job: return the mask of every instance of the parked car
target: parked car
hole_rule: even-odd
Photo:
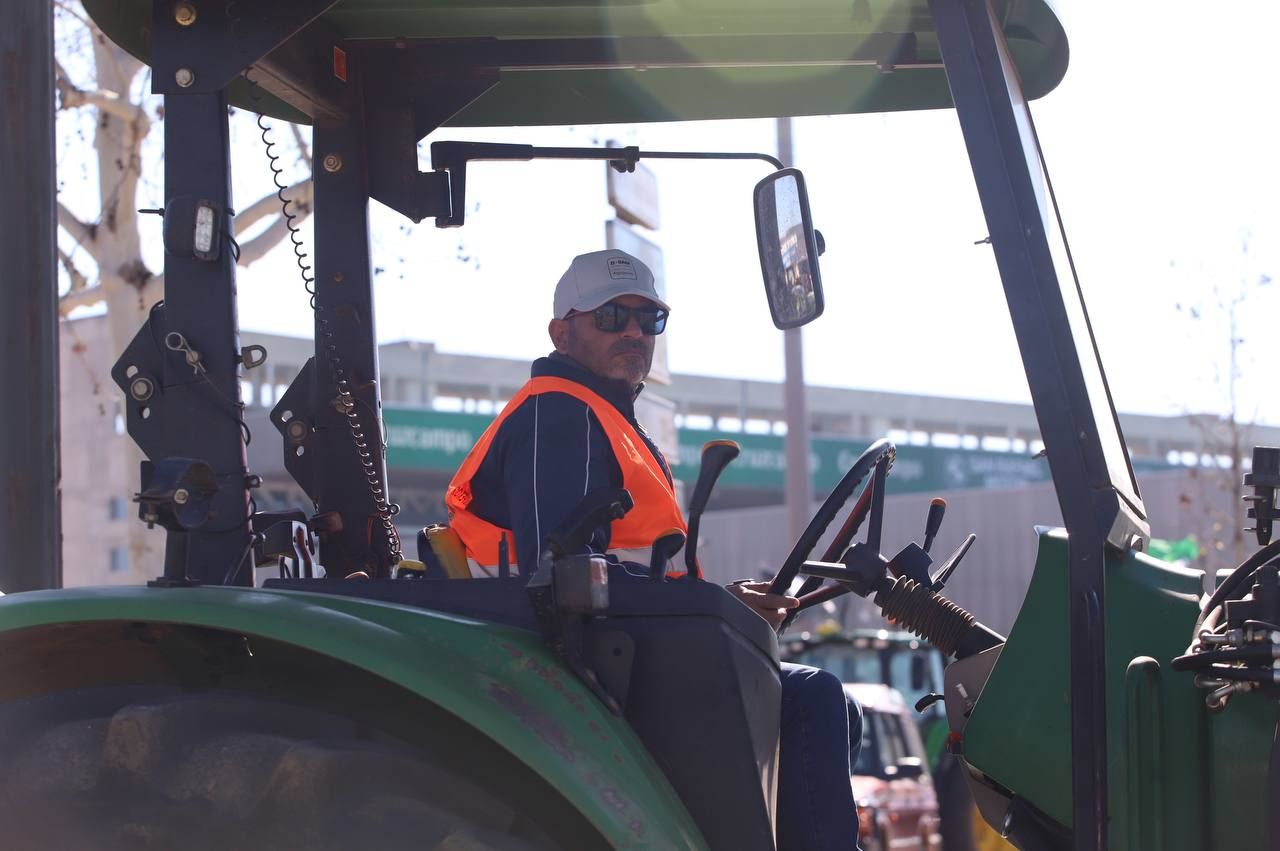
[[[857,757],[851,764],[851,783],[859,811],[860,843],[864,851],[887,851],[901,849],[937,851],[942,848],[938,803],[923,744],[910,708],[900,692],[886,685],[848,682],[844,688],[862,704],[864,715],[862,745]]]

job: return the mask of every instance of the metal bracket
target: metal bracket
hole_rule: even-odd
[[[311,451],[315,446],[315,416],[311,403],[315,364],[314,359],[310,357],[271,412],[270,419],[283,438],[283,456],[286,469],[313,502],[318,502],[319,496],[315,473],[315,453]]]
[[[337,33],[316,19],[335,4],[338,0],[273,0],[269,3],[200,3],[154,0],[152,14],[152,89],[156,94],[211,93],[227,87],[243,71],[252,66],[255,83],[311,117],[336,117],[346,114],[343,81],[334,69],[333,59],[338,39]]]
[[[250,370],[258,367],[264,364],[268,358],[268,352],[265,346],[257,344],[252,344],[242,347],[239,359],[241,363],[246,370]]]
[[[447,217],[451,215],[449,181],[448,175],[436,172],[419,172],[416,144],[497,84],[500,76],[496,70],[483,69],[461,72],[440,71],[424,74],[415,70],[409,60],[418,54],[415,50],[363,50],[352,58],[366,100],[365,131],[370,196],[416,222],[428,217]]]
[[[422,172],[418,170],[416,143],[417,111],[412,107],[371,107],[367,114],[366,133],[368,157],[369,196],[417,223],[427,217],[449,216],[450,210],[449,175],[443,172]]]
[[[111,370],[112,379],[126,395],[124,410],[127,432],[148,458],[163,457],[169,453],[163,442],[165,436],[164,413],[172,402],[166,395],[166,390],[176,385],[199,381],[199,354],[191,351],[182,334],[166,331],[165,306],[161,303],[152,310],[140,329]],[[183,344],[166,349],[165,342],[170,337],[181,339]],[[195,364],[189,359],[195,355]]]

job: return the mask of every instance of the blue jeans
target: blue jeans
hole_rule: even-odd
[[[784,663],[781,672],[782,695],[777,816],[777,851],[852,851],[857,848],[858,821],[850,780],[850,741],[860,748],[862,737],[862,715],[860,707],[845,691],[838,678],[826,671],[806,666]]]

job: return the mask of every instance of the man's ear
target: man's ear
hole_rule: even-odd
[[[549,322],[548,329],[549,336],[556,351],[562,354],[567,353],[568,338],[570,334],[570,330],[569,321],[554,318]]]

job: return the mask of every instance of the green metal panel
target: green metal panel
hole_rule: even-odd
[[[876,112],[950,107],[951,101],[926,0],[789,0],[526,0],[344,0],[320,18],[340,39],[437,39],[660,38],[672,40],[693,63],[716,61],[698,36],[735,39],[765,35],[776,42],[757,57],[748,44],[742,67],[523,70],[502,75],[500,83],[446,123],[451,126],[503,126],[633,122]],[[993,0],[1029,98],[1038,98],[1054,88],[1065,74],[1069,54],[1063,29],[1046,0]],[[151,0],[84,0],[85,8],[110,38],[144,61],[149,57]],[[869,39],[881,33],[914,33],[919,61],[936,66],[882,73],[875,65],[850,66],[834,63],[828,46],[833,36],[840,39],[839,57],[852,56]],[[306,119],[268,96],[250,99],[241,85],[232,85],[232,100],[238,105],[297,121]],[[788,67],[771,63],[780,53],[793,62],[815,57],[811,63]]]
[[[0,632],[50,624],[110,621],[177,623],[221,629],[293,644],[357,666],[417,694],[477,728],[542,776],[591,822],[612,845],[619,848],[704,849],[699,830],[646,750],[625,722],[608,712],[527,632],[470,619],[382,603],[323,595],[233,588],[118,588],[21,593],[0,597]]]
[[[1170,851],[1196,851],[1209,847],[1251,851],[1264,850],[1266,770],[1278,713],[1274,702],[1250,695],[1234,698],[1225,713],[1211,718],[1190,674],[1172,672],[1169,661],[1186,651],[1198,608],[1201,572],[1179,568],[1137,553],[1107,556],[1106,611],[1110,848],[1137,851],[1158,847]],[[1063,530],[1042,532],[1036,568],[1021,611],[964,732],[964,753],[970,763],[1067,826],[1071,820],[1067,541]]]

